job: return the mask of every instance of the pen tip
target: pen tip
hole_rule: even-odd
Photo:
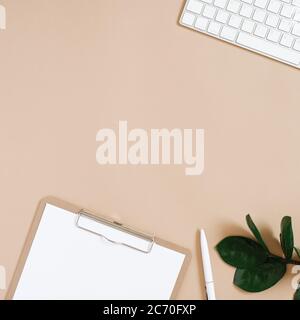
[[[201,241],[208,241],[206,239],[206,235],[204,229],[201,229],[201,231],[200,235]]]

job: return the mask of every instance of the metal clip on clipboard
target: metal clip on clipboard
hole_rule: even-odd
[[[136,250],[146,254],[150,253],[153,247],[155,237],[132,229],[129,227],[114,221],[108,219],[103,217],[97,217],[88,213],[83,210],[78,212],[76,219],[76,226],[80,229],[91,233],[98,236],[112,244],[125,246]]]

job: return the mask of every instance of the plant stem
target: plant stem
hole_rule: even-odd
[[[300,261],[297,261],[292,259],[290,260],[286,260],[286,263],[289,264],[296,265],[300,265]]]
[[[270,257],[275,258],[285,263],[285,264],[300,265],[300,261],[299,261],[292,259],[286,259],[276,255],[272,254],[270,254]]]

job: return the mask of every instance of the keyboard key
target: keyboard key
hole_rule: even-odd
[[[196,0],[190,0],[190,1],[187,7],[187,10],[191,11],[195,13],[200,14],[203,7],[203,5],[200,1]]]
[[[293,34],[297,36],[300,36],[300,24],[298,23],[296,23],[293,28],[292,33]]]
[[[221,10],[219,10],[217,14],[215,20],[216,18],[216,22],[217,21],[225,24],[227,21],[229,17],[229,13],[225,11]]]
[[[266,8],[268,1],[269,0],[255,0],[254,5],[263,9]]]
[[[300,0],[188,0],[186,7],[181,19],[182,24],[208,34],[260,53],[266,55],[270,56],[282,61],[296,66],[300,68],[300,8],[297,4],[300,6]]]
[[[238,12],[240,8],[240,2],[235,0],[230,0],[227,7],[227,10],[232,12],[234,13],[238,13]]]
[[[277,0],[271,0],[269,4],[267,9],[272,12],[274,13],[278,13],[280,10],[281,6],[281,2]]]
[[[284,5],[281,10],[280,14],[285,17],[290,18],[291,18],[294,12],[294,8],[292,6]]]
[[[271,29],[268,34],[267,39],[273,42],[279,42],[281,34],[282,33],[274,29]]]
[[[266,24],[269,26],[271,26],[275,28],[278,24],[279,20],[279,17],[275,15],[271,14],[269,14],[266,20]]]
[[[252,21],[250,20],[246,20],[243,22],[242,29],[244,31],[250,33],[252,33],[254,29],[255,25],[256,24]]]
[[[280,44],[282,45],[290,48],[291,47],[294,40],[295,39],[291,36],[292,35],[284,34],[281,39]]]
[[[266,35],[268,30],[267,27],[266,27],[262,25],[257,25],[255,30],[254,34],[260,37],[265,38]]]
[[[294,48],[295,50],[300,51],[300,39],[298,39],[295,41]]]
[[[263,23],[262,22],[264,21],[267,14],[266,15],[266,11],[260,9],[256,9],[254,13],[253,18],[255,21]]]
[[[279,59],[295,65],[299,65],[300,61],[300,52],[293,51],[287,48],[285,48],[259,38],[255,37],[252,35],[242,32],[240,32],[237,39],[237,43],[238,43],[253,50],[256,50]]]
[[[218,7],[223,9],[225,8],[227,4],[227,0],[215,0],[214,5]]]
[[[279,25],[279,28],[281,31],[290,32],[290,31],[292,27],[292,22],[289,20],[282,19]]]
[[[241,24],[242,20],[242,18],[238,16],[232,15],[230,18],[229,22],[227,23],[231,26],[237,28],[239,28]]]
[[[195,20],[195,16],[192,14],[187,12],[185,13],[184,14],[182,18],[182,23],[190,26],[193,26]]]
[[[214,21],[211,21],[208,28],[208,32],[211,33],[215,35],[219,35],[221,28],[221,24]]]
[[[215,15],[216,11],[216,8],[215,8],[211,6],[206,5],[203,12],[203,16],[207,17],[208,18],[213,19]]]
[[[230,41],[234,41],[238,33],[238,31],[237,30],[227,26],[224,26],[221,32],[220,36],[225,39]]]
[[[249,5],[245,4],[243,4],[241,9],[240,11],[240,15],[244,16],[245,17],[250,18],[253,12],[253,7]]]
[[[292,3],[294,6],[300,7],[300,0],[293,0]]]
[[[300,11],[297,11],[295,14],[293,21],[294,20],[298,22],[300,22]]]
[[[195,24],[195,28],[199,29],[203,31],[205,31],[207,28],[209,21],[207,18],[202,17],[198,17]]]

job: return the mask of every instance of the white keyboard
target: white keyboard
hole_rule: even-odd
[[[250,50],[267,56],[298,68],[300,68],[300,0],[199,0],[187,0],[180,21],[182,25]]]

